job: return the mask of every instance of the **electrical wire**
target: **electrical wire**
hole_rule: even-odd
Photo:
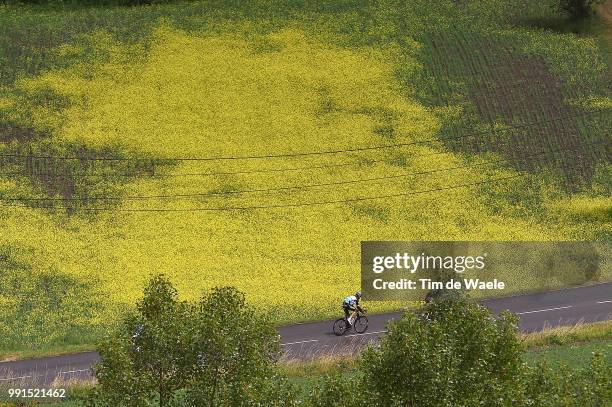
[[[232,207],[224,207],[208,208],[204,207],[196,208],[112,208],[108,207],[86,208],[79,208],[79,210],[93,212],[109,211],[128,212],[216,212],[267,209],[292,208],[338,204],[350,203],[374,200],[410,196],[476,186],[523,177],[530,174],[520,174],[511,176],[498,178],[471,183],[461,184],[444,187],[393,194],[361,197],[344,199],[297,203],[293,204],[285,204]],[[1,207],[12,207],[31,208],[30,206],[22,205],[0,204]],[[53,210],[62,210],[75,209],[63,206],[61,207],[43,208]]]
[[[291,190],[298,190],[322,187],[334,186],[402,178],[436,173],[484,166],[509,161],[506,159],[498,159],[494,160],[489,160],[481,163],[433,169],[418,172],[414,172],[348,180],[321,183],[285,186],[281,187],[240,190],[199,193],[159,195],[152,195],[104,197],[89,197],[63,198],[51,197],[29,198],[9,197],[11,198],[0,197],[0,201],[42,201],[46,202],[57,201],[110,201],[133,200],[162,199],[174,199],[195,198],[219,196],[249,194],[247,193],[275,192]],[[552,154],[567,150],[559,150],[544,151],[527,155],[522,158],[530,158],[547,154]],[[588,145],[595,145],[601,143],[591,143]]]
[[[604,113],[609,113],[609,111],[604,109],[598,109],[593,111],[587,112],[577,115],[572,115],[518,125],[478,132],[465,134],[454,137],[428,139],[403,143],[399,143],[366,147],[360,147],[332,150],[314,151],[287,153],[256,155],[232,156],[190,157],[158,158],[113,157],[87,157],[65,156],[48,156],[21,154],[0,154],[1,157],[60,160],[97,161],[166,161],[170,162],[175,161],[218,161],[241,160],[266,159],[312,156],[328,155],[377,150],[394,148],[452,140],[456,140],[481,134],[489,134],[504,131],[511,129],[517,129],[545,123],[550,123],[562,120],[581,117],[587,117]]]

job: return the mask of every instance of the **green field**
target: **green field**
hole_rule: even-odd
[[[551,347],[529,352],[525,356],[527,363],[533,363],[539,361],[545,361],[550,364],[556,366],[560,364],[577,367],[585,367],[588,363],[593,352],[604,352],[604,354],[609,355],[612,348],[612,341],[608,340],[604,340],[568,345],[563,345],[555,347]]]
[[[524,7],[511,7],[503,0],[426,2],[356,1],[287,2],[263,0],[246,2],[194,2],[160,6],[89,8],[0,6],[0,353],[44,350],[93,344],[120,310],[135,302],[150,274],[166,273],[183,296],[193,300],[206,287],[232,284],[245,291],[250,302],[274,314],[279,323],[337,315],[339,298],[358,288],[360,240],[610,240],[612,233],[610,190],[610,49],[589,25],[579,35],[555,30],[556,17],[545,2],[526,2]],[[208,160],[175,160],[171,158],[269,156],[265,158]],[[370,312],[398,308],[398,303],[368,304]],[[527,279],[517,275],[513,290],[528,290]]]

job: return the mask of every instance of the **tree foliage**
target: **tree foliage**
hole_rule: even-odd
[[[177,391],[185,386],[188,378],[186,374],[190,362],[184,350],[189,341],[184,327],[189,318],[187,304],[178,301],[176,291],[169,281],[162,276],[155,276],[145,289],[144,297],[137,305],[135,312],[128,315],[121,322],[119,331],[107,338],[99,348],[101,362],[95,367],[95,373],[99,383],[93,403],[101,405],[145,406],[151,400],[156,399],[160,406],[168,406]]]
[[[517,319],[513,315],[503,314],[497,319],[487,309],[464,298],[444,299],[429,304],[420,314],[406,313],[400,320],[390,326],[389,334],[383,340],[379,348],[372,348],[364,354],[362,365],[366,387],[370,388],[369,393],[377,405],[392,406],[434,406],[483,405],[510,406],[519,405],[521,394],[517,377],[521,377],[522,369],[521,355],[522,346],[517,335]]]
[[[280,353],[278,334],[273,326],[262,316],[257,316],[256,311],[246,305],[244,295],[234,288],[226,287],[210,291],[203,296],[200,302],[195,305],[191,314],[193,319],[190,323],[191,333],[191,360],[195,361],[188,390],[188,398],[194,406],[226,405],[230,406],[251,405],[275,405],[282,400],[284,405],[290,404],[291,397],[272,364],[278,357]]]
[[[134,312],[123,319],[119,327],[99,348],[101,360],[94,370],[99,383],[88,402],[92,406],[122,406],[135,407],[155,405],[164,406],[181,405],[206,406],[291,405],[292,396],[285,380],[277,374],[273,364],[279,352],[278,334],[266,318],[256,315],[255,311],[246,305],[243,294],[232,287],[216,288],[206,293],[198,303],[194,304],[179,301],[175,289],[165,277],[159,276],[153,278],[145,290],[144,298],[139,302]]]

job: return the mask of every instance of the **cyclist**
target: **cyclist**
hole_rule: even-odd
[[[362,293],[359,291],[354,294],[355,295],[350,295],[345,298],[342,305],[345,315],[347,321],[351,326],[357,311],[364,312],[359,305],[359,303]]]

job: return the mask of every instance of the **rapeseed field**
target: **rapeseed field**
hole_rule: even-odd
[[[0,180],[0,331],[5,352],[51,346],[91,344],[119,312],[136,301],[151,274],[166,273],[186,299],[195,299],[205,288],[231,284],[246,292],[248,300],[284,323],[336,316],[341,298],[359,287],[361,240],[604,240],[610,237],[609,161],[593,161],[589,180],[568,189],[554,164],[527,170],[506,157],[505,150],[485,149],[476,153],[461,148],[469,132],[491,130],[480,121],[461,135],[451,121],[473,115],[468,95],[475,94],[476,105],[484,100],[461,76],[470,70],[451,75],[449,88],[442,88],[428,68],[438,57],[425,58],[432,44],[425,41],[428,15],[417,10],[403,17],[416,23],[408,29],[396,21],[401,10],[385,3],[366,11],[348,6],[333,18],[326,10],[295,10],[279,20],[203,11],[193,6],[167,6],[144,9],[77,10],[64,19],[90,20],[75,33],[62,30],[69,23],[50,10],[49,43],[4,45],[5,79],[0,90],[0,154],[4,155]],[[570,36],[547,34],[560,42],[556,48],[529,40],[523,54],[536,53],[550,64],[568,48],[580,49],[577,72],[565,82],[570,86],[582,69],[596,85],[568,99],[575,105],[596,100],[599,108],[609,109],[609,94],[602,95],[597,76],[609,68],[599,62],[597,45]],[[18,34],[27,20],[48,13],[36,8],[19,17],[17,9],[0,8],[0,18]],[[498,16],[486,14],[479,32],[505,41],[512,32],[492,24]],[[605,119],[598,118],[582,134],[590,140],[604,137]],[[117,21],[142,22],[142,31],[125,36],[112,24]],[[512,283],[515,291],[526,290],[538,279],[519,274]],[[467,26],[442,9],[437,17],[443,26]],[[405,304],[371,303],[369,311],[395,310]],[[567,67],[559,65],[550,75],[562,81]],[[445,105],[430,100],[438,91],[451,101]],[[493,123],[501,139],[508,122]],[[364,22],[363,13],[376,17],[388,23]],[[531,162],[541,151],[533,149],[522,157]],[[171,160],[176,158],[223,157],[215,160]],[[117,160],[93,161],[82,158],[98,156]],[[276,157],[239,159],[224,158],[271,155]],[[538,120],[552,120],[545,109]],[[396,147],[358,150],[383,145]],[[552,150],[568,147],[558,142]]]

